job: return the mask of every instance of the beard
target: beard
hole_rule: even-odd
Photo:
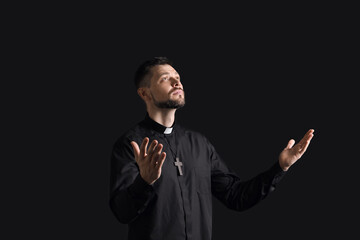
[[[152,96],[155,106],[159,107],[157,108],[172,109],[178,109],[184,106],[185,104],[185,100],[184,98],[176,100],[173,100],[169,99],[166,101],[158,101]]]

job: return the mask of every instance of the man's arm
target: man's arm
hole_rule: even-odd
[[[298,144],[294,146],[293,140],[290,140],[288,145],[281,153],[277,162],[266,171],[263,172],[255,177],[245,181],[241,180],[236,173],[229,170],[223,161],[222,161],[212,145],[210,144],[212,167],[211,179],[212,183],[212,192],[216,198],[217,198],[229,208],[234,210],[241,211],[248,209],[261,201],[271,192],[275,190],[276,186],[284,176],[289,167],[293,164],[303,155],[307,148],[312,137],[313,130],[309,130],[302,140]]]
[[[122,139],[116,142],[113,148],[111,159],[111,171],[110,194],[110,208],[118,220],[122,223],[128,223],[134,220],[144,211],[154,195],[154,190],[152,185],[160,176],[161,172],[161,168],[165,159],[166,155],[162,150],[162,145],[156,143],[158,142],[154,140],[147,151],[148,137],[142,143],[140,149],[135,141],[131,141],[128,139]]]

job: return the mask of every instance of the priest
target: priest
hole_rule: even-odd
[[[182,127],[175,119],[176,110],[185,105],[185,92],[179,75],[170,60],[165,57],[156,57],[141,64],[135,73],[135,82],[138,94],[144,101],[146,105],[146,113],[144,119],[120,136],[113,146],[111,161],[110,200],[110,207],[118,221],[124,224],[128,224],[128,239],[135,240],[210,240],[212,233],[212,195],[220,200],[226,207],[238,211],[243,211],[253,206],[265,198],[276,186],[288,170],[304,153],[313,137],[314,130],[310,129],[296,145],[292,138],[279,155],[278,159],[269,169],[246,181],[240,178],[235,172],[228,168],[211,143],[203,134]]]

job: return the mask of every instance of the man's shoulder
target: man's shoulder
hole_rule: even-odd
[[[207,141],[207,139],[205,135],[199,131],[189,128],[179,125],[178,127],[178,131],[182,133],[186,136],[190,138],[195,138],[201,140]]]
[[[115,145],[117,145],[121,144],[125,142],[129,142],[133,140],[136,140],[139,135],[143,132],[143,127],[141,126],[141,122],[139,122],[130,127],[120,134],[116,141],[115,140]]]
[[[138,122],[138,123],[130,127],[122,133],[120,137],[127,138],[125,137],[130,137],[134,135],[136,135],[144,131],[144,129],[142,125],[141,126],[141,122]]]

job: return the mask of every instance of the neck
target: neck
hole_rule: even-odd
[[[148,108],[147,110],[150,117],[152,119],[158,123],[166,127],[171,127],[173,124],[175,120],[175,115],[176,109],[162,109],[156,108],[158,109],[152,109]]]

